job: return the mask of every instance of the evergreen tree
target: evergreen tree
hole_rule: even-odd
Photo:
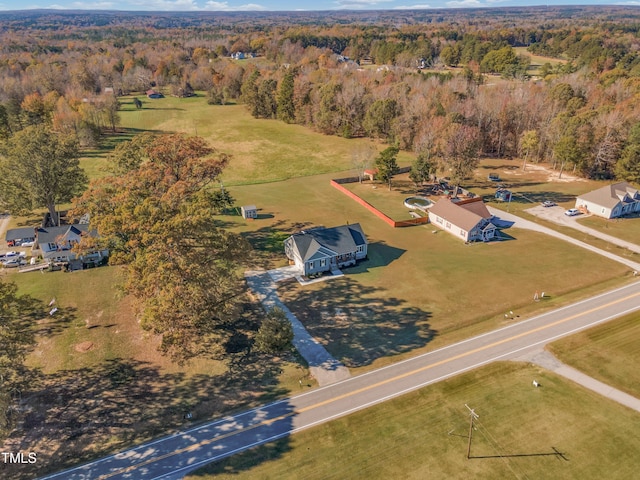
[[[291,349],[294,336],[293,329],[283,310],[275,306],[266,316],[261,325],[255,338],[255,348],[261,352],[271,354],[277,354]]]
[[[389,190],[391,190],[391,183],[393,176],[398,172],[398,167],[396,159],[399,152],[399,147],[395,146],[390,146],[381,152],[375,160],[375,164],[377,171],[376,175],[377,179],[388,184]]]
[[[295,120],[295,107],[293,99],[294,97],[294,81],[295,75],[292,70],[288,70],[280,84],[277,100],[277,118],[287,123],[293,123]]]

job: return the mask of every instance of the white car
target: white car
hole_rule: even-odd
[[[568,216],[575,216],[581,214],[581,212],[577,209],[573,208],[565,211],[564,214]]]
[[[26,261],[23,259],[19,257],[15,257],[5,261],[2,263],[3,267],[8,268],[13,268],[18,267],[24,265],[26,265]]]

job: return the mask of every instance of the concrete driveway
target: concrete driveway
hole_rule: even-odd
[[[616,245],[640,254],[640,245],[632,243],[604,233],[598,230],[584,226],[576,220],[590,215],[583,214],[571,217],[564,214],[565,210],[561,207],[557,206],[553,207],[544,207],[539,205],[526,210],[525,211],[540,218],[550,221],[557,224],[569,227]]]
[[[293,344],[303,358],[307,361],[311,375],[317,380],[320,387],[344,380],[350,377],[350,372],[344,364],[331,356],[324,346],[309,333],[304,326],[278,297],[274,277],[280,279],[287,276],[291,276],[296,272],[286,268],[278,272],[272,271],[248,271],[244,273],[248,285],[264,306],[267,311],[277,306],[282,309],[292,326],[294,334]]]
[[[489,212],[503,222],[509,223],[516,228],[521,228],[540,232],[568,242],[585,249],[606,257],[612,260],[623,264],[635,271],[640,271],[640,263],[635,262],[598,248],[552,229],[507,212],[488,206]]]

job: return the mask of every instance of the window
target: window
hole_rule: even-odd
[[[357,246],[356,252],[358,253],[362,253],[364,250],[364,246],[362,245],[358,245],[360,246]]]
[[[464,237],[465,235],[465,231],[462,229],[460,229],[460,235]]]
[[[446,228],[449,229],[451,228],[451,223],[449,222],[446,223]]]
[[[436,222],[440,224],[443,224],[443,219],[440,217],[436,217]]]
[[[314,268],[314,262],[308,262],[308,265],[307,263],[308,270],[313,270]]]
[[[326,259],[321,259],[320,262],[320,267],[325,267],[326,265]]]

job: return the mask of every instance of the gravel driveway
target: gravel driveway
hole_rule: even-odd
[[[524,211],[533,215],[560,225],[567,226],[582,232],[601,239],[613,244],[630,250],[640,254],[640,245],[632,243],[604,233],[598,230],[584,226],[577,221],[580,218],[584,218],[585,214],[570,217],[564,214],[565,210],[561,207],[557,206],[553,207],[547,207],[537,206]]]

